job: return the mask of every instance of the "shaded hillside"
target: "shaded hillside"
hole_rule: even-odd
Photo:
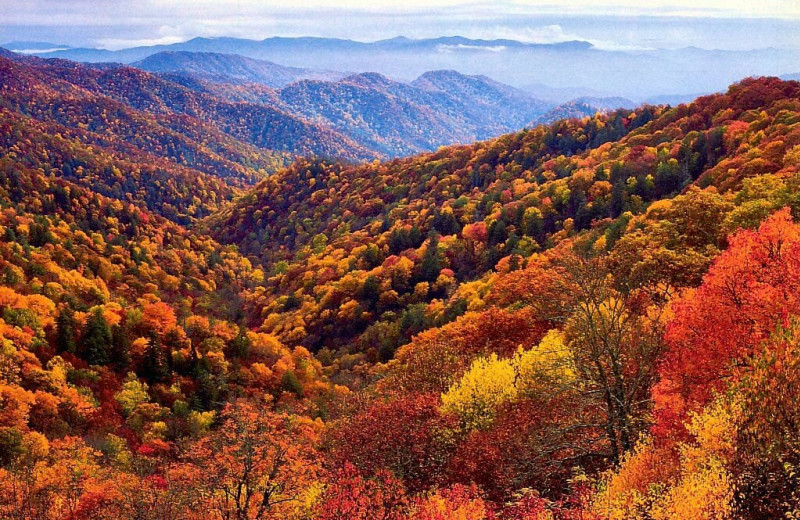
[[[485,76],[468,76],[451,70],[427,72],[412,82],[413,86],[426,90],[443,93],[462,105],[464,111],[479,120],[483,119],[488,123],[511,129],[521,128],[532,116],[542,113],[552,105],[522,91],[493,80]]]
[[[549,124],[562,119],[580,119],[584,117],[591,117],[600,112],[607,112],[622,108],[631,110],[635,108],[637,104],[630,100],[618,97],[580,97],[554,107],[532,121],[527,126],[531,127],[541,124]]]
[[[215,83],[189,72],[153,74],[130,67],[108,64],[87,66],[65,61],[15,56],[5,67],[8,96],[4,101],[14,111],[33,114],[40,120],[66,125],[91,124],[93,132],[123,134],[126,142],[145,147],[140,136],[167,133],[173,144],[160,143],[159,153],[170,153],[172,158],[191,168],[204,161],[206,173],[252,181],[255,175],[239,172],[243,165],[270,172],[292,157],[313,155],[358,162],[379,157],[394,157],[435,149],[441,146],[489,137],[520,128],[520,122],[544,111],[547,106],[517,91],[483,78],[470,78],[452,74],[440,83],[439,90],[422,89],[372,74],[355,75],[336,82],[302,80],[278,90],[252,84]],[[204,156],[201,146],[228,161],[228,165]],[[102,111],[118,113],[113,122],[102,116]],[[179,154],[172,149],[193,148],[192,153]],[[146,125],[157,125],[164,130],[148,129]],[[54,109],[53,105],[70,107],[66,110]]]

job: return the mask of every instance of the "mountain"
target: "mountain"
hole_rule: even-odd
[[[603,98],[589,97],[582,97],[554,107],[531,122],[527,126],[535,126],[541,124],[549,124],[562,119],[570,119],[574,118],[579,119],[592,116],[599,112],[606,112],[621,108],[632,109],[636,107],[636,103],[628,99],[617,97],[607,97]]]
[[[227,103],[130,67],[93,68],[63,61],[0,58],[0,399],[0,518],[201,518],[370,519],[489,518],[787,518],[800,508],[796,488],[800,298],[800,105],[800,83],[753,77],[687,104],[620,109],[382,163],[352,164],[304,157],[249,187],[229,187],[268,156],[185,111],[225,115]],[[399,89],[377,74],[347,79],[349,87]],[[169,215],[185,192],[185,224]]]
[[[178,62],[169,55],[170,63],[179,67],[167,67],[163,77],[195,90],[209,93],[232,102],[244,102],[261,104],[331,128],[383,156],[392,157],[433,150],[441,146],[483,139],[521,128],[526,122],[543,113],[550,106],[525,93],[482,76],[466,76],[453,71],[429,71],[408,85],[376,73],[354,74],[337,81],[308,80],[296,81],[279,89],[263,88],[271,83],[282,83],[285,76],[269,79],[269,68],[261,70],[265,75],[258,81],[259,85],[241,84],[238,79],[220,73],[216,79],[197,73],[198,63],[225,61],[235,63],[265,63],[236,56],[207,59],[207,54],[181,53]],[[220,69],[217,65],[208,65],[205,70]],[[161,61],[163,53],[153,57]]]
[[[13,109],[28,114],[34,105],[51,105],[54,101],[41,98],[41,91],[57,88],[62,103],[73,107],[67,117],[49,107],[35,117],[43,121],[74,126],[99,110],[98,106],[108,102],[129,119],[125,126],[121,114],[112,122],[122,145],[141,140],[134,136],[160,133],[151,128],[140,128],[148,118],[182,141],[181,147],[210,147],[215,154],[225,145],[224,155],[258,154],[272,157],[255,168],[269,172],[292,156],[317,155],[355,161],[412,154],[455,143],[488,138],[517,129],[550,107],[526,94],[483,77],[468,77],[452,72],[432,72],[419,79],[425,88],[394,81],[375,73],[353,75],[338,81],[303,80],[275,89],[219,76],[213,81],[206,75],[199,75],[191,65],[204,61],[216,63],[212,68],[220,69],[218,57],[180,55],[188,69],[155,74],[117,64],[82,65],[64,60],[29,58],[11,54],[6,76],[14,91],[5,102],[13,104]],[[253,180],[253,174],[231,173],[240,166],[211,167],[215,159],[209,157],[204,172],[217,176]],[[171,159],[191,166],[202,154],[170,153]],[[239,57],[226,56],[220,60],[242,63]],[[261,73],[274,70],[261,62]]]
[[[277,92],[280,105],[313,121],[320,121],[390,156],[405,155],[459,142],[463,143],[498,135],[511,130],[520,128],[529,117],[543,112],[547,105],[521,92],[483,77],[468,77],[452,71],[438,71],[427,73],[410,84],[396,82],[376,73],[367,73],[350,76],[336,83],[327,82],[303,81],[286,87]]]
[[[732,51],[694,48],[641,50],[637,51],[600,49],[582,41],[534,44],[505,39],[491,40],[470,39],[456,36],[424,39],[396,38],[374,42],[365,42],[328,38],[268,38],[260,41],[231,38],[197,38],[181,43],[112,51],[93,49],[73,49],[39,54],[46,57],[59,57],[78,61],[131,63],[163,51],[180,51],[234,54],[300,68],[360,72],[376,72],[394,79],[410,81],[430,70],[457,70],[464,75],[484,75],[517,87],[545,83],[557,88],[576,89],[567,97],[546,98],[534,92],[535,96],[556,103],[584,95],[597,96],[619,95],[638,101],[667,92],[715,92],[744,77],[755,75],[776,75],[795,68],[798,58],[797,50],[770,48],[747,51]]]
[[[442,93],[462,102],[465,112],[474,111],[482,114],[480,117],[486,120],[494,119],[505,122],[506,127],[519,128],[531,114],[539,113],[548,108],[549,104],[513,87],[497,82],[485,76],[466,76],[455,71],[433,71],[425,73],[411,83],[415,87],[434,92]]]
[[[72,48],[68,45],[45,42],[29,41],[14,41],[0,44],[1,47],[10,51],[19,53],[28,54],[43,53],[67,50]]]
[[[226,37],[216,38],[205,38],[199,37],[178,44],[138,47],[116,51],[87,48],[72,48],[53,52],[51,57],[58,57],[77,61],[96,62],[114,61],[124,63],[130,63],[164,51],[206,52],[243,55],[252,58],[273,60],[275,56],[290,57],[292,63],[301,62],[316,53],[336,59],[347,59],[345,55],[363,54],[368,55],[374,52],[402,54],[415,53],[482,52],[495,52],[509,48],[516,49],[571,51],[588,49],[592,45],[580,41],[549,44],[531,44],[510,40],[478,40],[459,37],[446,37],[423,39],[412,39],[400,37],[368,43],[342,39],[310,37],[293,38],[275,37],[259,41]]]
[[[674,95],[667,94],[650,97],[645,100],[646,103],[660,105],[668,104],[674,106],[686,103],[690,103],[699,97],[710,94],[708,91],[703,93],[687,94],[672,94]]]
[[[608,96],[608,93],[604,93],[594,89],[582,87],[562,87],[564,88],[553,87],[540,83],[534,83],[521,86],[520,89],[526,92],[537,98],[550,102],[556,105],[570,101],[580,97],[599,97]]]
[[[626,98],[610,96],[608,97],[599,97],[585,96],[571,100],[577,103],[583,103],[591,105],[603,110],[615,110],[621,108],[632,110],[640,104]]]
[[[781,76],[782,79],[787,80],[793,80],[795,81],[800,80],[800,73],[795,73],[793,74],[788,74]]]
[[[282,299],[292,294],[302,302],[291,310],[292,320],[304,318],[307,346],[333,345],[332,335],[337,329],[348,345],[365,344],[377,349],[374,323],[340,320],[330,307],[312,302],[307,277],[320,277],[313,285],[316,295],[328,285],[333,293],[344,275],[326,272],[320,266],[333,250],[354,251],[352,261],[378,276],[379,285],[391,285],[398,294],[399,307],[379,307],[376,316],[391,308],[393,320],[400,320],[416,297],[412,292],[415,284],[426,280],[421,273],[426,237],[435,232],[448,238],[442,259],[456,281],[466,281],[484,272],[515,250],[539,250],[567,227],[575,232],[618,217],[627,210],[677,192],[692,182],[712,182],[721,189],[731,189],[754,167],[770,173],[781,169],[779,160],[762,158],[753,163],[723,141],[727,127],[737,128],[736,117],[746,117],[747,104],[760,105],[768,101],[746,100],[745,92],[770,98],[758,90],[763,83],[778,92],[797,88],[797,84],[752,80],[726,96],[709,96],[677,111],[653,106],[588,115],[478,144],[451,148],[385,165],[344,167],[320,162],[300,162],[262,182],[254,191],[211,218],[210,230],[218,240],[236,244],[241,251],[273,266],[303,250],[303,259],[277,278],[263,304],[279,313]],[[373,271],[392,255],[408,256],[411,275],[404,285],[388,281],[392,268]],[[707,126],[701,139],[691,131],[717,106],[738,106],[728,125]],[[476,226],[484,230],[481,253],[475,256],[463,232]],[[296,341],[302,336],[277,321],[264,325],[275,334],[282,330]],[[377,244],[376,257],[368,261],[358,256],[368,244]],[[604,189],[602,198],[589,189],[595,182]],[[347,302],[339,297],[325,300],[335,307]],[[312,240],[320,240],[318,252],[311,254]],[[296,229],[294,222],[308,222],[302,230]],[[672,135],[668,141],[659,142],[659,135]],[[523,180],[514,180],[520,172],[527,172]],[[584,174],[595,179],[581,184]],[[400,321],[390,321],[385,327],[395,327]],[[614,143],[609,151],[600,145]]]
[[[149,56],[142,60],[132,63],[134,67],[151,72],[160,73],[185,73],[208,81],[234,84],[257,83],[278,88],[303,79],[334,81],[342,78],[346,74],[330,71],[324,71],[281,66],[264,60],[257,60],[238,55],[204,52],[164,51]]]
[[[285,163],[293,155],[317,154],[356,160],[374,157],[372,153],[333,131],[269,107],[227,102],[130,67],[118,66],[94,68],[62,60],[17,57],[13,59],[0,58],[0,78],[3,84],[0,105],[4,122],[18,130],[4,135],[5,145],[25,149],[25,155],[47,170],[53,169],[87,184],[106,196],[131,197],[146,204],[148,208],[183,223],[188,223],[235,194],[237,188],[256,181]],[[200,200],[192,190],[198,186],[209,187]],[[129,179],[120,178],[121,172],[128,172]]]

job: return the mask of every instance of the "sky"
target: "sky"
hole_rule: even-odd
[[[43,41],[61,44],[118,49],[136,46],[175,43],[199,36],[210,37],[226,36],[261,39],[273,36],[319,36],[371,41],[401,35],[416,38],[456,35],[486,39],[505,38],[544,43],[571,40],[588,40],[600,48],[626,50],[692,46],[736,50],[771,47],[800,47],[800,0],[563,0],[499,0],[495,1],[435,0],[380,1],[376,0],[278,0],[256,1],[230,0],[0,0],[0,42],[19,41]]]

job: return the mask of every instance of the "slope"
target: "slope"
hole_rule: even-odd
[[[675,108],[650,107],[558,123],[468,146],[445,148],[435,153],[383,164],[347,167],[316,161],[301,161],[273,176],[211,219],[207,228],[221,241],[237,244],[242,252],[260,258],[272,271],[267,288],[254,307],[253,324],[313,348],[344,345],[376,355],[381,348],[386,356],[417,332],[462,313],[469,304],[464,292],[475,290],[468,282],[478,279],[505,258],[525,258],[585,229],[624,226],[626,212],[643,213],[651,202],[679,193],[692,183],[729,190],[750,174],[776,172],[782,167],[772,154],[750,158],[739,145],[744,129],[755,116],[751,109],[761,106],[771,107],[770,118],[778,117],[780,103],[790,103],[796,84],[752,79],[722,95],[701,98],[692,105]],[[721,107],[734,107],[722,114]]]

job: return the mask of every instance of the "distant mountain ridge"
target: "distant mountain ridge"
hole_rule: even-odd
[[[191,89],[206,92],[230,101],[262,104],[333,129],[385,157],[393,157],[434,150],[440,146],[489,138],[506,132],[520,129],[529,121],[547,111],[552,105],[539,100],[527,93],[483,76],[467,76],[451,70],[429,71],[410,83],[399,82],[375,72],[360,73],[330,80],[324,78],[343,74],[288,67],[234,55],[184,52],[156,54],[133,65],[146,70],[160,72],[165,79],[176,81]]]
[[[264,60],[259,60],[239,55],[207,52],[164,51],[149,56],[142,60],[132,63],[134,67],[154,73],[186,73],[213,82],[244,83],[258,83],[277,88],[304,79],[335,81],[344,77],[346,73],[283,66]]]
[[[219,158],[220,153],[227,161],[246,162],[240,154],[264,153],[270,158],[256,168],[268,172],[293,157],[312,155],[350,161],[364,161],[380,158],[392,158],[491,137],[522,128],[527,121],[545,112],[551,106],[536,100],[525,93],[483,77],[469,77],[453,72],[432,72],[421,78],[418,86],[398,82],[376,73],[354,74],[338,81],[302,80],[277,89],[236,80],[239,69],[220,68],[220,63],[245,63],[238,57],[228,57],[204,70],[217,69],[221,74],[213,78],[224,83],[210,81],[207,74],[181,70],[155,74],[124,65],[105,63],[86,65],[64,60],[23,56],[5,51],[4,56],[9,62],[1,79],[9,91],[3,94],[3,105],[28,115],[53,102],[42,98],[42,92],[56,90],[52,95],[64,110],[47,110],[36,116],[39,121],[72,127],[92,121],[97,133],[112,132],[120,145],[140,141],[140,135],[164,135],[170,144],[157,147],[142,141],[147,153],[166,153],[171,161],[199,169],[207,174],[253,182],[254,172],[244,173]],[[113,120],[97,116],[102,108],[117,113]],[[189,65],[208,59],[208,55],[189,56]]]
[[[628,50],[599,48],[586,41],[566,41],[554,43],[531,43],[506,39],[472,39],[459,36],[437,38],[415,39],[400,37],[372,42],[313,37],[290,38],[274,37],[258,40],[225,37],[215,38],[195,38],[182,43],[116,50],[78,48],[36,53],[43,57],[56,57],[85,62],[115,62],[131,64],[163,51],[205,52],[242,55],[248,58],[271,61],[285,67],[360,72],[377,72],[394,79],[411,81],[427,71],[452,69],[466,75],[485,75],[519,88],[531,85],[535,97],[558,103],[586,95],[597,96],[619,95],[639,101],[668,92],[675,94],[718,91],[747,76],[774,76],[796,70],[800,51],[789,48],[769,48],[741,51],[695,48]],[[557,87],[553,89],[534,87],[543,83]],[[566,86],[571,93],[559,93]]]
[[[227,37],[211,38],[197,37],[182,43],[135,47],[116,51],[93,48],[70,48],[62,51],[48,52],[49,56],[88,62],[113,61],[124,63],[131,63],[160,52],[170,51],[206,52],[232,54],[238,54],[252,58],[265,59],[274,52],[286,51],[305,52],[309,50],[340,51],[354,52],[371,50],[371,49],[400,51],[441,50],[475,50],[496,49],[500,47],[520,49],[585,50],[592,48],[590,43],[583,41],[572,41],[542,44],[503,39],[489,40],[471,39],[458,36],[420,39],[412,39],[401,36],[374,42],[361,42],[347,39],[312,37],[287,38],[283,37],[273,37],[262,40],[253,40]]]

